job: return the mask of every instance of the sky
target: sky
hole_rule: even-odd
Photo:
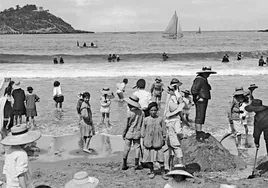
[[[61,18],[65,21],[70,24],[76,29],[99,32],[142,31],[163,31],[167,26],[176,9],[183,31],[196,31],[200,25],[202,30],[212,31],[223,30],[256,30],[268,28],[268,0],[7,0],[0,0],[0,11],[18,5],[23,6],[27,4],[35,4],[49,10],[53,14]]]

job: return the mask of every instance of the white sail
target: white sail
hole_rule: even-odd
[[[172,18],[170,22],[165,30],[164,34],[175,35],[177,34],[177,30],[178,18],[176,12],[175,13]]]
[[[180,23],[179,24],[178,29],[177,38],[182,38],[183,36],[183,35]]]
[[[200,26],[198,32],[195,33],[197,34],[201,34],[201,29]]]
[[[168,34],[167,36],[163,36],[161,37],[172,39],[178,39],[183,37],[183,35],[181,27],[179,22],[178,21],[178,17],[176,13],[176,10],[168,25],[164,32],[164,34]]]

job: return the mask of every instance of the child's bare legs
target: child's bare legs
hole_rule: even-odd
[[[18,124],[18,115],[14,115],[15,126],[16,125]]]
[[[62,102],[60,102],[59,105],[59,111],[63,112],[62,111]]]
[[[31,117],[31,122],[34,127],[36,126],[34,116]]]
[[[22,124],[22,115],[19,115],[19,123]]]
[[[55,102],[55,107],[58,112],[58,102]]]
[[[110,127],[111,126],[109,118],[110,114],[111,113],[106,113],[107,125],[107,127]]]
[[[27,115],[26,120],[26,125],[29,126],[30,122],[29,121],[29,117]]]
[[[105,115],[105,113],[102,113],[102,115],[100,125],[104,125]]]
[[[83,151],[90,153],[90,152],[89,148],[88,150],[90,142],[91,138],[91,136],[84,136],[83,143]]]
[[[248,148],[249,147],[248,142],[248,130],[249,132],[248,127],[245,123],[244,128],[245,126],[245,138],[246,136],[245,141],[245,147]]]

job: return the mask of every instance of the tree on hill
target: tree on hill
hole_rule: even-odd
[[[16,10],[19,10],[20,8],[20,6],[18,5],[16,5]]]

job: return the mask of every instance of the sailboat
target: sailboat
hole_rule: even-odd
[[[171,19],[171,20],[164,32],[164,34],[167,34],[162,36],[162,37],[170,39],[179,39],[183,37],[183,35],[180,23],[179,22],[178,17],[176,13],[176,10],[172,18]]]
[[[201,29],[200,26],[198,32],[195,33],[197,34],[201,34]]]

